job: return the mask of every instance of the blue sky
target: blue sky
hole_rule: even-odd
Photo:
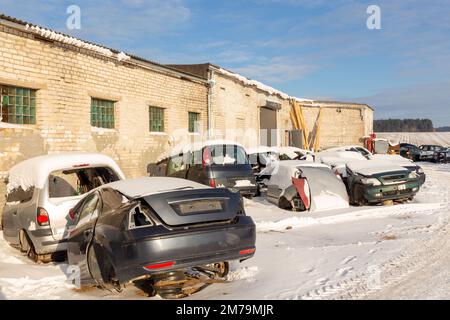
[[[376,118],[400,117],[431,118],[437,126],[450,124],[450,0],[421,1],[379,0],[366,1],[336,0],[112,0],[97,1],[55,0],[40,1],[32,0],[0,0],[0,11],[13,16],[163,63],[196,63],[211,62],[261,81],[298,97],[358,101],[368,103],[376,109]],[[80,5],[82,16],[81,29],[73,32],[66,29],[66,8],[72,4]],[[378,5],[381,10],[381,30],[369,30],[366,26],[368,4]]]

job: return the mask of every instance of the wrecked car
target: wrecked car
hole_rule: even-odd
[[[228,261],[235,260],[243,261],[252,257],[255,252],[255,225],[251,217],[245,214],[241,194],[226,189],[212,188],[184,179],[161,177],[145,177],[136,179],[119,181],[105,185],[93,191],[77,204],[72,214],[74,225],[68,238],[68,259],[70,265],[78,266],[81,273],[81,286],[95,285],[120,291],[124,284],[131,282],[137,283],[144,281],[147,293],[158,294],[164,298],[175,298],[184,296],[196,290],[189,286],[194,282],[196,272],[208,275],[210,281],[225,277],[228,271]]]
[[[26,160],[12,167],[8,174],[6,203],[3,209],[2,224],[4,238],[11,246],[16,247],[34,261],[48,262],[63,255],[66,249],[65,238],[67,234],[68,214],[70,209],[88,192],[104,184],[126,178],[120,168],[110,157],[95,153],[62,153],[64,154],[46,155],[37,157]]]
[[[150,176],[164,176],[181,178],[193,181],[216,188],[231,188],[239,191],[242,195],[251,197],[256,195],[258,190],[255,178],[245,150],[243,146],[234,142],[218,140],[212,140],[204,143],[200,143],[184,146],[182,150],[171,152],[171,156],[163,156],[161,160],[155,165],[148,168]]]
[[[328,166],[321,164],[299,160],[290,160],[286,161],[279,161],[276,168],[273,170],[267,183],[267,197],[268,201],[284,209],[291,209],[294,211],[313,211],[344,208],[349,208],[349,200],[345,186],[340,177],[334,174]]]
[[[425,155],[425,152],[421,150],[418,146],[412,144],[406,143],[400,143],[400,155],[408,159],[415,161],[419,161],[423,159]]]
[[[419,176],[421,185],[425,182],[426,178],[424,170],[418,165],[411,160],[405,158],[399,155],[377,154],[373,154],[363,147],[355,146],[345,146],[329,149],[328,149],[317,154],[315,160],[320,163],[324,163],[328,165],[333,169],[340,174],[345,182],[347,177],[346,167],[346,163],[353,160],[381,160],[388,161],[395,165],[399,165],[415,173]]]
[[[346,182],[351,204],[360,205],[382,203],[388,200],[394,200],[399,201],[412,200],[420,188],[420,179],[417,173],[411,171],[399,165],[394,164],[390,161],[384,160],[371,160],[367,161],[351,161],[346,163],[347,175]]]

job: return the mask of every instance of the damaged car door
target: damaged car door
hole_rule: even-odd
[[[101,205],[100,198],[97,192],[90,195],[75,208],[75,212],[76,226],[71,231],[70,236],[71,240],[68,244],[69,247],[68,254],[71,254],[70,259],[78,265],[80,274],[80,279],[82,284],[91,284],[92,280],[90,268],[86,262],[89,249],[93,239],[95,226]]]

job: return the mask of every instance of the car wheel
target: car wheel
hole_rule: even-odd
[[[359,184],[357,184],[353,187],[352,196],[352,204],[356,205],[357,206],[362,206],[366,204],[366,202],[363,197],[363,186]]]
[[[154,287],[157,293],[161,298],[166,299],[175,299],[182,298],[187,296],[187,294],[183,293],[183,284],[186,279],[185,275],[183,271],[174,271],[163,274],[155,275],[154,279]]]
[[[20,251],[30,259],[35,262],[38,262],[38,256],[35,251],[34,246],[31,240],[27,234],[24,230],[20,230],[19,235],[20,247]]]

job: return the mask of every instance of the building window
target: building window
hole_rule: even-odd
[[[36,90],[18,87],[0,85],[1,100],[0,101],[0,117],[2,122],[14,124],[36,124]]]
[[[149,128],[150,132],[164,132],[164,109],[162,108],[149,106]]]
[[[114,128],[114,101],[105,100],[93,98],[91,100],[91,125],[95,127],[104,128]]]
[[[194,133],[200,132],[199,131],[199,113],[191,112],[188,113],[189,122],[188,126],[189,132]]]

